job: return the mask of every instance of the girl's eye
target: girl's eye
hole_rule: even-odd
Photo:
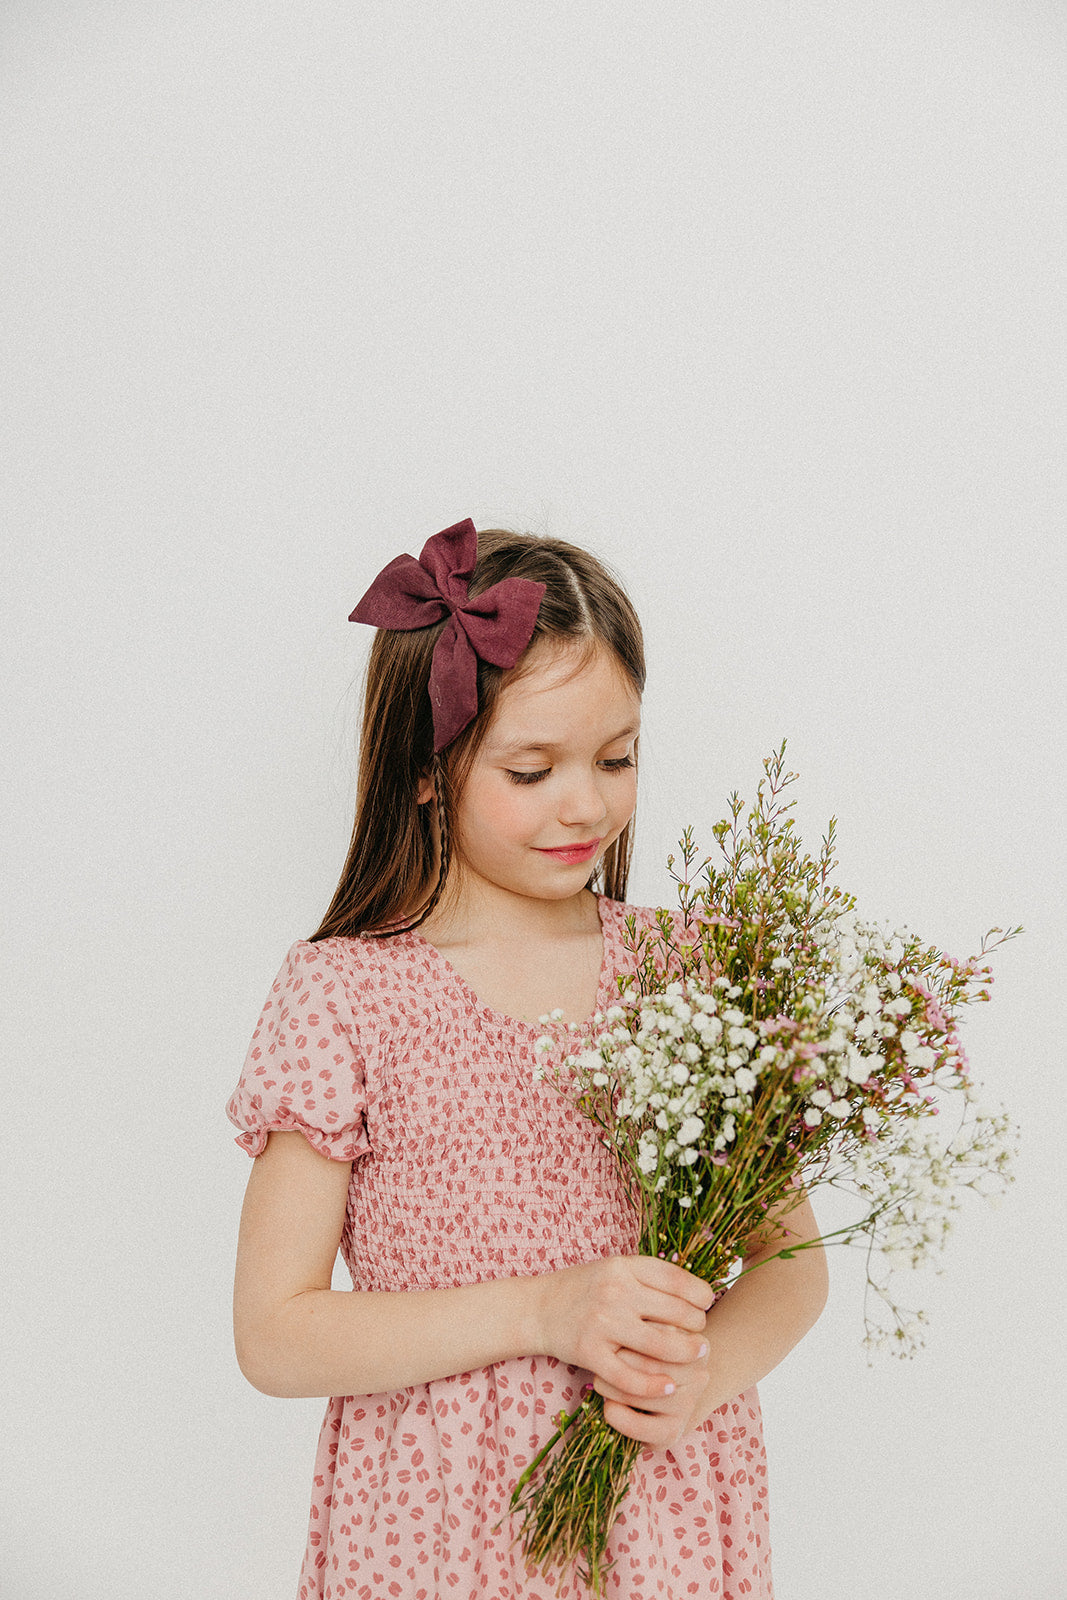
[[[535,772],[518,772],[505,769],[510,780],[518,784],[530,784],[537,783],[548,775],[551,769],[545,769]],[[602,764],[607,771],[617,772],[633,767],[634,763],[631,757],[627,756],[606,761]]]
[[[518,784],[533,784],[545,777],[551,769],[545,769],[538,772],[520,772],[507,770],[507,775],[509,779]]]

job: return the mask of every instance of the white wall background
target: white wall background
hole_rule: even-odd
[[[358,677],[371,636],[344,619],[379,567],[462,515],[585,541],[621,571],[645,620],[649,657],[635,901],[669,899],[664,858],[688,821],[707,839],[731,787],[751,795],[763,756],[787,736],[808,842],[838,813],[842,875],[864,907],[965,955],[991,923],[1025,923],[968,1031],[978,1074],[1024,1126],[1019,1183],[1000,1211],[971,1208],[941,1277],[923,1289],[934,1323],[921,1358],[868,1370],[860,1346],[860,1259],[835,1256],[833,1302],[816,1330],[764,1384],[779,1600],[1051,1600],[1063,1590],[1062,1006],[1067,12],[1052,0],[723,0],[541,4],[7,0],[0,23],[5,668],[11,888],[5,974],[3,1592],[24,1600],[291,1600],[303,1544],[319,1402],[272,1402],[243,1383],[231,1353],[228,1294],[246,1165],[222,1109],[284,950],[313,929],[337,880],[351,822]]]

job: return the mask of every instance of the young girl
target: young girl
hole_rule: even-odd
[[[506,1506],[517,1477],[590,1383],[604,1398],[607,1422],[644,1445],[611,1538],[606,1592],[613,1597],[772,1597],[766,1473],[756,1384],[819,1316],[826,1292],[821,1249],[769,1262],[714,1302],[708,1284],[669,1261],[635,1254],[639,1231],[613,1157],[586,1118],[534,1071],[546,1012],[583,1025],[615,999],[614,973],[633,969],[623,941],[628,910],[651,922],[653,909],[626,906],[644,665],[640,625],[618,582],[589,554],[555,539],[476,531],[468,519],[388,564],[351,615],[378,628],[368,662],[355,826],[341,881],[319,930],[290,948],[262,1011],[228,1114],[254,1159],[241,1220],[234,1299],[235,1346],[243,1374],[269,1396],[330,1396],[320,1438],[300,1600],[438,1600],[581,1600],[589,1591],[573,1571],[540,1570],[526,1563]],[[805,1239],[817,1233],[807,1202],[789,1212],[789,1232]],[[330,1288],[339,1246],[355,1287]],[[753,1238],[746,1263],[776,1247]]]

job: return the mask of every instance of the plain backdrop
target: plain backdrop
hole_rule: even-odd
[[[463,516],[586,543],[620,573],[643,617],[649,659],[633,901],[670,901],[665,859],[688,822],[706,842],[732,788],[751,797],[765,756],[785,737],[806,842],[838,816],[840,877],[865,910],[965,956],[993,923],[1027,928],[997,959],[994,998],[966,1027],[975,1073],[1022,1127],[1018,1182],[1003,1207],[968,1206],[941,1275],[913,1286],[932,1318],[925,1352],[868,1367],[862,1348],[862,1258],[834,1255],[832,1302],[815,1330],[763,1384],[778,1600],[1052,1600],[1063,1593],[1063,833],[1067,11],[1052,0],[614,0],[608,3],[7,0],[0,18],[0,280],[7,901],[4,979],[2,1592],[22,1600],[291,1600],[303,1546],[321,1401],[270,1401],[244,1383],[232,1354],[229,1304],[237,1218],[249,1166],[222,1111],[285,950],[316,927],[339,875],[352,818],[360,675],[371,635],[345,618],[381,565]]]

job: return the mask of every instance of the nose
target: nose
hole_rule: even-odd
[[[587,836],[595,834],[608,818],[608,807],[598,774],[587,771],[572,775],[560,793],[558,815],[561,826],[584,829]]]

